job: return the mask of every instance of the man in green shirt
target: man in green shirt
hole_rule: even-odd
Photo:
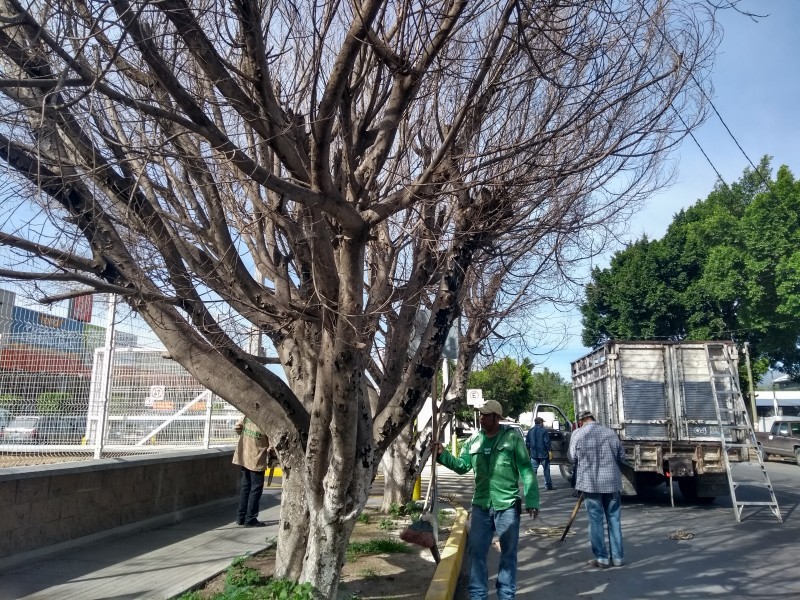
[[[539,489],[524,440],[517,432],[506,426],[501,426],[502,407],[498,401],[489,400],[479,409],[481,430],[462,444],[459,457],[454,457],[439,443],[433,444],[439,463],[461,475],[473,469],[475,483],[470,521],[468,548],[470,571],[468,590],[471,600],[486,600],[488,596],[488,579],[487,556],[494,534],[499,536],[501,554],[496,586],[498,600],[514,600],[516,591],[516,576],[521,504],[519,497],[519,478],[523,481],[526,512],[535,519],[539,512]]]

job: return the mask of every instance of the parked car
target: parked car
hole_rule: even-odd
[[[500,426],[507,426],[519,435],[524,438],[525,437],[525,433],[519,423],[512,421],[504,420],[500,422]]]
[[[2,442],[6,444],[76,444],[80,443],[85,430],[86,417],[50,415],[22,415],[14,418],[5,428],[2,432]]]
[[[763,460],[767,459],[769,455],[775,455],[794,459],[800,467],[800,417],[776,417],[769,432],[756,432],[756,436],[761,448],[761,455]]]
[[[0,432],[4,429],[13,418],[12,413],[6,409],[0,408]]]

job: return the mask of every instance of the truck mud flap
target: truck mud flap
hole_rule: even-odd
[[[730,489],[728,483],[726,473],[708,473],[710,474],[698,475],[696,479],[697,484],[696,487],[698,497],[717,497],[730,495]]]
[[[637,494],[636,473],[634,469],[626,465],[622,465],[621,468],[622,490],[620,494],[630,496]]]

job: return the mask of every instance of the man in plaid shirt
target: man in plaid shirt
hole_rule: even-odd
[[[592,550],[595,558],[589,562],[590,567],[605,568],[623,565],[623,548],[621,526],[621,509],[620,492],[622,488],[620,466],[624,461],[624,451],[617,435],[610,429],[596,422],[591,411],[586,410],[579,413],[580,428],[571,435],[568,457],[576,471],[576,490],[582,491],[589,519],[589,532]],[[606,541],[605,528],[608,524],[608,536],[610,544],[610,556]]]

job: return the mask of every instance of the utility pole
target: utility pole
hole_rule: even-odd
[[[753,379],[749,349],[749,342],[745,342],[744,345],[745,360],[747,369],[751,416],[751,422],[754,426],[757,422],[757,417],[756,402],[754,390]]]

